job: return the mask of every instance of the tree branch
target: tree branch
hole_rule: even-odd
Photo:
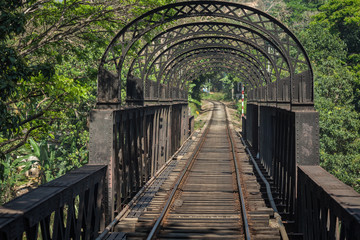
[[[36,129],[42,127],[40,126],[37,126],[30,128],[25,135],[20,143],[19,143],[5,151],[2,153],[5,155],[17,149],[25,144],[31,132]]]
[[[29,122],[42,116],[51,106],[58,98],[63,96],[64,95],[66,94],[64,93],[62,93],[62,94],[58,96],[59,97],[53,99],[45,108],[38,113],[31,116],[24,120],[25,121],[20,122],[19,126],[23,125]]]

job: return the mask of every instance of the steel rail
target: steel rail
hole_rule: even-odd
[[[168,213],[169,208],[173,202],[174,198],[174,197],[176,193],[186,174],[187,173],[188,173],[196,158],[205,140],[211,124],[212,120],[213,113],[212,111],[212,115],[208,124],[199,142],[196,146],[194,153],[192,154],[190,158],[191,160],[187,162],[187,163],[177,181],[165,205],[161,213],[150,232],[146,239],[149,240],[153,239],[156,235],[166,214]]]
[[[227,129],[228,137],[230,141],[232,152],[233,159],[236,173],[237,184],[238,188],[240,201],[242,213],[244,231],[245,233],[245,239],[250,240],[251,238],[249,225],[248,223],[246,210],[245,201],[241,185],[240,178],[239,165],[238,167],[237,159],[235,151],[235,149],[233,141],[233,137],[230,129],[228,116],[226,107],[224,103],[221,104],[223,105],[225,112]]]
[[[101,240],[105,238],[109,232],[113,229],[116,224],[120,222],[123,217],[127,215],[130,210],[130,208],[134,206],[139,198],[142,196],[146,189],[148,189],[151,185],[156,179],[166,168],[172,161],[177,154],[181,151],[184,146],[192,137],[194,133],[194,131],[184,142],[179,148],[169,159],[154,175],[154,176],[150,178],[147,182],[139,191],[133,198],[121,211],[114,219],[103,231],[96,239],[97,240]]]
[[[161,224],[167,213],[174,199],[176,193],[186,174],[191,168],[205,140],[211,124],[212,122],[212,116],[210,120],[206,128],[206,129],[201,137],[201,139],[197,145],[193,154],[191,155],[190,160],[184,168],[173,189],[160,215],[154,225],[147,238],[145,239],[150,240],[154,238],[158,232],[161,226]],[[221,103],[224,107],[226,119],[227,134],[231,145],[232,153],[235,169],[237,182],[237,186],[239,191],[239,195],[241,206],[241,210],[242,214],[244,231],[246,240],[251,240],[250,229],[248,224],[246,211],[245,202],[241,186],[240,177],[239,167],[238,167],[233,138],[229,127],[229,123],[227,111],[224,104]]]
[[[257,172],[264,183],[266,187],[267,194],[270,204],[274,211],[274,215],[278,223],[281,236],[283,240],[288,240],[289,238],[286,231],[285,227],[283,224],[282,220],[275,203],[274,199],[272,195],[271,188],[269,183],[264,176],[261,171],[258,165],[253,157],[251,152],[245,141],[241,135],[239,135],[243,144],[244,145],[249,156],[251,161],[253,164]]]

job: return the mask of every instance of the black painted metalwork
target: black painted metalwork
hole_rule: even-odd
[[[226,60],[214,58],[213,59],[209,59],[209,61],[197,63],[193,63],[195,67],[184,73],[182,77],[183,81],[181,87],[185,89],[189,89],[187,87],[189,82],[191,82],[197,78],[204,73],[210,72],[209,71],[209,69],[213,70],[212,69],[217,67],[225,69],[229,69],[225,71],[227,72],[231,72],[236,76],[238,76],[241,80],[245,81],[249,81],[249,78],[253,78],[257,77],[250,74],[247,76],[245,72],[248,69],[240,62],[236,62],[230,60],[229,59],[227,63]]]
[[[273,51],[268,53],[277,63],[277,65],[280,69],[280,76],[281,74],[281,70],[280,66],[285,64],[281,62],[281,57],[287,58],[287,62],[290,62],[289,57],[284,54],[276,45],[269,41],[261,34],[252,30],[252,29],[242,26],[228,23],[212,22],[203,22],[199,23],[193,23],[181,25],[167,30],[154,38],[151,43],[146,44],[144,48],[138,53],[138,57],[134,59],[128,74],[134,76],[134,68],[140,73],[144,74],[143,70],[149,63],[149,58],[152,59],[165,49],[171,48],[175,44],[182,40],[200,36],[215,37],[213,36],[221,37],[225,36],[240,39],[245,39],[263,50],[267,52],[269,48],[273,48]],[[144,76],[139,76],[139,78],[144,78]],[[290,69],[284,69],[288,72]]]
[[[123,79],[121,72],[126,61],[128,52],[133,50],[137,51],[135,45],[140,46],[139,53],[138,63],[142,61],[142,56],[149,60],[149,55],[155,56],[158,53],[164,55],[164,50],[159,42],[165,43],[170,41],[172,44],[178,40],[186,38],[186,36],[196,36],[208,34],[213,35],[217,34],[230,36],[236,33],[242,33],[237,35],[236,41],[244,40],[247,46],[257,44],[256,54],[262,51],[269,59],[269,54],[278,59],[283,57],[288,66],[289,76],[287,86],[291,95],[298,90],[298,86],[291,86],[295,73],[305,70],[309,71],[311,80],[306,82],[312,89],[312,72],[310,63],[304,49],[294,35],[281,23],[267,14],[260,11],[244,5],[229,2],[209,1],[192,1],[172,4],[151,11],[136,19],[118,33],[109,46],[104,55],[100,65],[99,86],[100,92],[102,87],[103,79],[110,75],[113,82],[117,82],[118,88],[121,88],[121,79]],[[151,95],[155,97],[155,101],[160,98],[155,94],[148,94],[144,93],[148,87],[159,88],[156,84],[150,83],[143,88],[136,83],[147,81],[147,76],[142,72],[142,77],[136,77],[131,71],[127,83],[133,91],[133,100],[139,100],[147,98],[151,100]],[[119,102],[118,91],[113,94],[99,99],[99,105],[108,102]],[[184,23],[184,21],[193,21],[202,16],[208,18],[211,22],[203,23]],[[157,36],[149,43],[141,44],[140,39],[153,35]],[[312,98],[306,102],[304,97],[302,104],[312,104]],[[284,69],[284,64],[272,66],[280,69]],[[276,80],[277,81],[281,79],[279,71]],[[180,24],[176,23],[178,19],[183,19]],[[222,20],[222,22],[212,21],[210,19]],[[237,24],[231,24],[234,20]],[[149,67],[146,71],[149,73]],[[142,95],[146,97],[141,98]]]
[[[129,202],[137,192],[165,163],[169,158],[179,147],[189,135],[189,125],[187,103],[168,104],[154,105],[147,107],[130,107],[116,110],[108,109],[109,110],[97,109],[93,110],[90,115],[90,153],[89,155],[91,164],[104,164],[108,166],[107,179],[106,177],[107,189],[107,194],[104,202],[107,207],[105,209],[106,223],[111,222],[115,214],[121,211],[124,205]]]
[[[300,230],[303,234],[303,239],[349,239],[360,240],[360,205],[359,194],[354,191],[351,187],[344,184],[319,166],[300,166],[298,172],[299,176],[298,187],[298,198],[300,199],[297,210],[298,212],[297,221],[300,226]]]
[[[70,172],[64,176],[42,185],[34,190],[15,199],[7,203],[0,207],[0,239],[5,240],[17,239],[19,240],[26,239],[93,239],[104,229],[105,225],[102,205],[102,201],[104,190],[104,183],[106,172],[106,165],[92,166],[88,165]]]
[[[319,117],[313,106],[313,73],[309,59],[304,49],[293,33],[277,20],[263,12],[248,6],[231,2],[211,1],[191,1],[171,4],[152,10],[139,17],[123,28],[110,43],[103,56],[99,67],[97,108],[90,113],[90,163],[99,166],[85,166],[43,186],[3,206],[0,210],[0,239],[11,239],[36,239],[41,235],[42,239],[81,238],[94,238],[113,218],[144,184],[166,161],[178,148],[193,129],[194,122],[189,120],[187,100],[189,83],[204,73],[223,71],[237,75],[246,87],[247,113],[243,120],[243,135],[257,156],[257,160],[273,184],[279,205],[278,209],[285,219],[295,221],[295,228],[309,239],[331,238],[335,235],[340,239],[356,238],[360,234],[353,234],[360,225],[360,203],[356,202],[356,193],[346,191],[354,203],[346,204],[335,197],[340,192],[343,185],[319,168]],[[127,103],[121,101],[121,91],[127,87]],[[327,178],[338,190],[322,180]],[[53,214],[54,226],[48,225]],[[79,207],[79,213],[75,214],[75,207]],[[318,202],[324,199],[326,203],[322,205]]]
[[[257,63],[266,69],[266,61],[269,61],[271,64],[271,70],[275,70],[275,74],[279,79],[279,72],[274,61],[270,57],[266,52],[264,52],[256,46],[251,45],[245,41],[227,37],[199,37],[197,38],[191,38],[187,40],[179,42],[166,50],[156,58],[149,68],[145,76],[145,90],[146,88],[146,84],[150,81],[149,76],[153,74],[158,81],[161,73],[171,62],[175,61],[176,57],[183,54],[196,49],[201,48],[213,48],[211,47],[224,48],[229,47],[236,50],[240,51],[250,57],[254,59],[262,59]],[[145,91],[145,97],[147,97],[146,90]],[[253,51],[256,54],[252,54]]]
[[[178,83],[184,84],[185,81],[187,81],[186,74],[190,73],[198,69],[198,65],[203,63],[208,62],[213,59],[217,59],[221,61],[231,61],[226,64],[231,66],[233,64],[237,65],[241,64],[242,66],[246,67],[246,71],[249,75],[249,78],[243,78],[244,82],[248,82],[250,87],[255,87],[266,80],[260,81],[258,80],[267,78],[269,82],[270,80],[268,74],[261,71],[258,66],[251,62],[246,59],[243,55],[237,54],[229,54],[213,51],[215,49],[209,48],[211,49],[206,49],[201,53],[192,54],[183,56],[181,60],[176,61],[176,63],[168,67],[168,71],[163,74],[169,75],[164,77],[164,82],[168,82],[167,78],[168,79],[172,79],[173,82]]]

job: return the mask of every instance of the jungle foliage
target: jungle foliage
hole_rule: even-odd
[[[55,178],[74,168],[87,163],[88,155],[86,145],[88,141],[88,113],[95,105],[97,68],[102,54],[112,37],[129,21],[155,7],[169,3],[176,0],[99,0],[95,1],[69,0],[60,1],[56,0],[0,0],[0,174],[0,204],[16,196],[21,189],[31,188]],[[278,18],[291,28],[301,40],[310,55],[315,70],[316,109],[320,112],[321,140],[321,165],[343,181],[360,191],[360,142],[359,138],[360,124],[360,0],[264,0],[259,2],[259,7]],[[198,105],[202,99],[198,91],[204,84],[208,84],[209,75],[192,84],[191,101]],[[221,81],[221,86],[229,91],[233,76],[223,74],[211,76]],[[213,82],[213,88],[221,88]]]
[[[320,142],[321,146],[320,151],[321,165],[327,170],[359,192],[360,190],[360,104],[360,0],[330,0],[318,7],[317,12],[312,18],[311,22],[298,33],[313,62],[315,77],[315,106],[320,114]]]
[[[56,0],[0,0],[0,142],[0,204],[14,197],[23,189],[35,187],[40,184],[51,180],[74,168],[87,163],[88,159],[87,143],[89,138],[87,118],[90,110],[94,107],[96,96],[96,78],[100,59],[106,47],[115,34],[132,19],[155,7],[169,3],[171,0],[99,0],[95,1],[69,0],[60,1]]]

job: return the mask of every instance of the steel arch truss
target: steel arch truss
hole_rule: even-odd
[[[234,60],[232,61],[222,59],[212,58],[214,59],[209,59],[209,61],[194,63],[194,68],[192,68],[183,75],[183,80],[180,84],[181,87],[187,89],[188,86],[190,82],[198,77],[202,74],[210,72],[213,70],[212,67],[222,68],[227,70],[228,73],[228,69],[229,69],[233,70],[231,72],[240,79],[244,82],[246,82],[250,79],[253,79],[257,76],[251,72],[247,72],[248,68],[240,62]]]
[[[230,2],[212,1],[192,1],[170,4],[150,11],[139,17],[123,28],[113,39],[103,55],[99,68],[98,83],[98,106],[121,105],[121,89],[127,88],[127,103],[145,104],[144,102],[178,100],[187,101],[186,86],[186,81],[191,81],[188,75],[196,76],[194,67],[200,64],[208,67],[208,71],[220,68],[212,63],[216,61],[233,65],[233,69],[238,69],[247,73],[246,77],[241,77],[247,85],[248,98],[253,101],[266,101],[292,105],[313,105],[313,74],[309,59],[303,47],[294,35],[280,22],[266,13],[245,5]],[[180,93],[176,97],[172,92]],[[220,69],[227,69],[226,65]]]
[[[135,75],[136,70],[144,74],[141,70],[146,69],[146,63],[149,63],[151,59],[159,55],[163,51],[178,42],[190,38],[202,36],[225,36],[240,39],[247,41],[268,53],[277,63],[278,69],[286,71],[282,74],[289,77],[289,68],[286,62],[290,62],[290,58],[283,49],[279,49],[273,42],[268,41],[264,35],[247,27],[230,23],[216,22],[199,22],[197,23],[193,23],[176,26],[158,35],[140,51],[132,63],[129,73],[131,75]],[[285,58],[288,61],[284,61]]]
[[[279,77],[279,72],[275,62],[273,61],[267,53],[248,43],[244,41],[228,37],[198,37],[182,41],[176,44],[169,48],[156,58],[149,67],[147,72],[145,76],[146,83],[151,82],[150,76],[155,76],[155,80],[159,81],[162,73],[166,69],[173,63],[177,61],[177,58],[189,52],[193,51],[197,49],[206,48],[230,48],[242,53],[248,57],[253,59],[262,69],[267,69],[265,68],[269,66],[270,72],[274,72],[277,77]]]
[[[197,68],[197,64],[208,62],[214,59],[219,60],[225,61],[229,65],[237,63],[241,63],[246,68],[248,73],[253,76],[249,76],[249,80],[244,82],[249,84],[249,88],[253,88],[260,85],[261,79],[269,78],[267,72],[263,73],[258,67],[258,66],[245,57],[240,54],[233,53],[229,53],[214,51],[218,49],[209,49],[200,53],[190,55],[180,60],[170,67],[169,71],[167,71],[168,75],[164,78],[168,81],[172,80],[178,83],[178,82],[186,80],[184,76],[187,72],[192,71]]]

